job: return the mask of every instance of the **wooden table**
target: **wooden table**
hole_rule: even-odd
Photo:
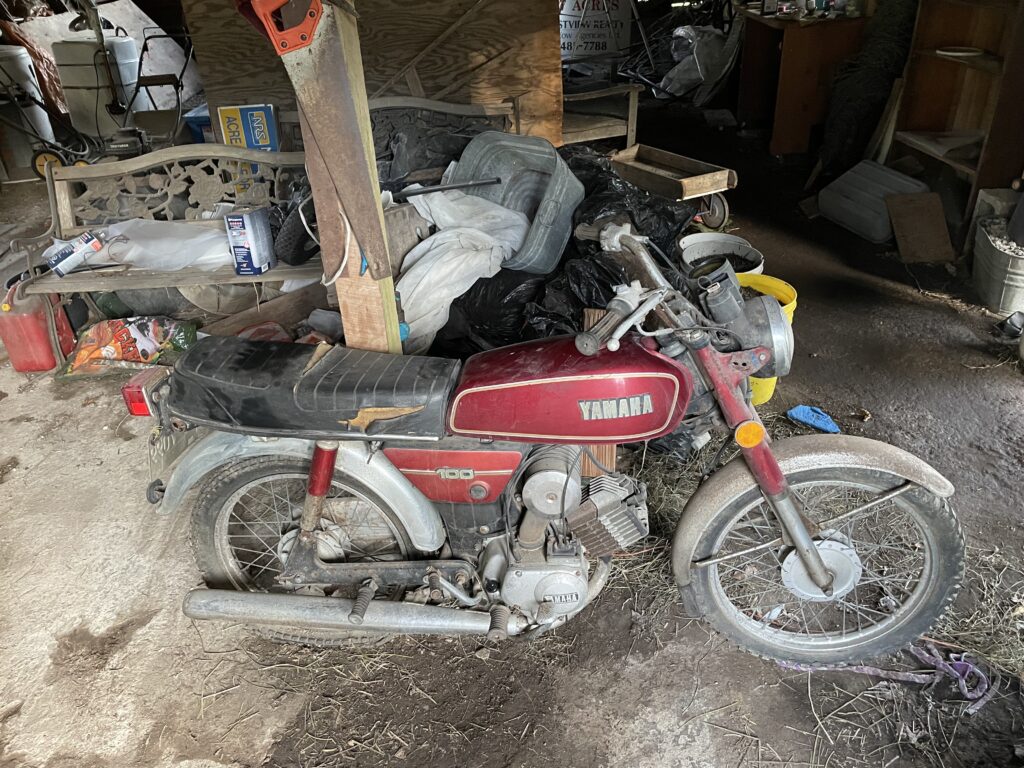
[[[775,16],[764,17],[752,9],[742,8],[738,12],[746,17],[745,24],[737,118],[741,123],[772,124],[769,150],[774,156],[808,152],[812,128],[825,122],[832,79],[839,64],[860,49],[865,18],[820,19],[807,17],[798,20]]]

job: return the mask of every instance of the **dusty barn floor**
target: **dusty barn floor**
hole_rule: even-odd
[[[189,550],[186,516],[170,519],[152,513],[143,496],[146,475],[145,424],[123,418],[117,379],[61,384],[46,376],[22,376],[0,357],[0,568],[5,586],[0,601],[0,767],[85,768],[256,766],[629,766],[659,768],[1015,765],[1014,744],[1024,738],[1017,686],[1008,682],[1024,670],[1021,634],[1022,555],[1024,373],[988,333],[992,318],[943,294],[959,290],[945,272],[913,276],[935,291],[921,292],[903,268],[820,220],[808,223],[794,212],[796,195],[773,195],[767,183],[732,196],[736,228],[766,254],[769,272],[792,282],[800,292],[796,321],[797,362],[768,411],[806,402],[827,409],[847,431],[889,441],[929,460],[958,486],[957,503],[973,549],[969,587],[936,638],[988,654],[1007,670],[998,696],[972,717],[944,685],[929,691],[849,673],[786,671],[730,648],[674,608],[663,535],[693,485],[692,468],[642,456],[661,535],[618,563],[618,575],[598,602],[567,627],[541,642],[485,648],[474,641],[394,641],[379,647],[325,652],[269,644],[235,627],[192,624],[180,612],[180,596],[199,581]],[[5,193],[0,220],[22,222],[43,215],[38,187]],[[782,419],[774,419],[776,431],[793,431]]]

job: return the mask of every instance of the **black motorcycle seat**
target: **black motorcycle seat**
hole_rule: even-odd
[[[334,439],[379,439],[387,435],[411,438],[439,438],[445,434],[445,415],[450,394],[459,375],[459,361],[419,356],[403,356],[332,346],[252,341],[229,337],[207,337],[200,340],[175,363],[167,401],[171,413],[187,421],[225,431],[257,435]]]

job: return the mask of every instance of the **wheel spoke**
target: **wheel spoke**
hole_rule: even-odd
[[[223,552],[241,584],[250,589],[262,590],[275,586],[274,578],[283,566],[278,556],[282,538],[290,531],[296,531],[306,493],[306,476],[296,475],[270,475],[251,482],[236,491],[228,500],[221,515],[219,541],[223,542]],[[391,522],[379,507],[336,481],[329,492],[321,517],[321,529],[315,533],[319,540],[318,549],[325,560],[347,562],[404,558],[403,546]],[[324,548],[333,552],[328,559]]]
[[[872,506],[820,532],[821,551],[836,559],[840,573],[846,571],[841,593],[830,599],[815,592],[792,547],[777,545],[742,554],[745,550],[783,540],[781,528],[765,499],[759,498],[738,514],[713,550],[717,562],[709,567],[723,596],[741,616],[754,623],[755,631],[824,639],[863,633],[903,611],[918,593],[926,564],[923,535],[915,517],[894,498],[875,501],[891,491],[876,491],[838,480],[794,485],[793,492],[799,498],[808,519],[819,525],[875,502]],[[798,593],[785,579],[804,578]]]

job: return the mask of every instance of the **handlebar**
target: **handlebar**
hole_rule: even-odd
[[[614,297],[607,307],[606,314],[590,329],[575,335],[575,346],[582,355],[595,356],[608,341],[617,328],[632,310],[628,303]]]

